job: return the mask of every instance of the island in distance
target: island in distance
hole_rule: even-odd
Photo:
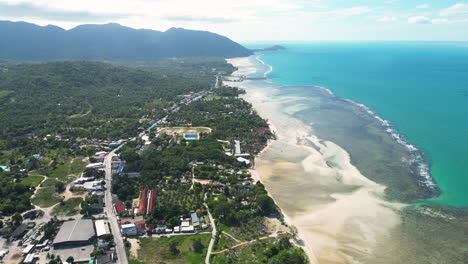
[[[264,48],[254,49],[249,49],[253,52],[258,52],[275,51],[285,50],[287,49],[283,46],[279,45],[275,45],[273,46]]]

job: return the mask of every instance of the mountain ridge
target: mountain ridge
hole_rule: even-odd
[[[53,25],[41,26],[26,22],[0,21],[0,58],[16,60],[33,61],[80,60],[149,60],[165,57],[243,57],[253,54],[250,50],[224,36],[207,31],[191,30],[173,27],[165,31],[161,31],[146,29],[136,29],[115,23],[101,24],[83,24],[68,30]]]

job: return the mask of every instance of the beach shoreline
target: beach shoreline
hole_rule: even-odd
[[[267,145],[255,158],[255,165],[251,172],[253,179],[262,183],[281,211],[287,224],[297,228],[298,245],[302,247],[309,259],[310,263],[348,263],[357,255],[362,255],[376,242],[377,238],[385,235],[387,231],[401,221],[395,212],[404,206],[380,200],[385,187],[370,180],[361,174],[351,163],[349,154],[334,143],[320,140],[301,122],[274,110],[274,104],[266,94],[255,89],[256,81],[246,81],[242,82],[225,82],[225,84],[246,90],[246,94],[241,97],[252,105],[262,118],[267,118],[271,130],[275,132],[276,139],[270,141]],[[256,55],[245,58],[230,59],[226,61],[238,68],[237,75],[251,75],[271,71],[272,67],[267,65]],[[334,157],[340,157],[336,161],[340,165],[335,168],[329,168],[329,160],[333,162]],[[377,224],[367,227],[365,217],[371,221],[382,222],[381,227]],[[316,196],[313,191],[305,190],[303,197],[301,191],[294,188],[308,188],[318,191]],[[345,232],[349,225],[356,226],[356,232]],[[361,206],[367,206],[369,210],[363,211],[355,210]],[[327,190],[339,188],[341,192],[327,192]],[[361,186],[354,191],[348,191],[353,186]],[[267,85],[276,85],[268,80],[263,82]],[[379,213],[382,217],[377,220],[373,215]],[[296,154],[304,156],[296,161]],[[267,157],[273,154],[277,154],[277,158]],[[305,141],[309,142],[315,147],[310,147]],[[255,59],[259,64],[256,68]],[[339,243],[343,239],[346,243]]]
[[[270,196],[278,207],[280,211],[284,221],[287,226],[293,227],[297,229],[297,234],[296,238],[295,245],[301,247],[304,251],[308,259],[311,264],[319,264],[317,258],[311,248],[307,247],[304,237],[304,231],[299,227],[295,225],[291,219],[278,204],[278,203],[267,186],[265,188]],[[255,155],[254,164],[254,168],[248,169],[255,184],[258,182],[262,182],[261,176],[259,172],[256,168],[258,162],[260,157],[271,148],[274,143],[278,140],[277,129],[275,125],[271,121],[267,121],[270,131],[275,135],[275,139],[268,140],[267,144],[259,153]],[[233,73],[233,75],[238,74],[243,75],[256,72],[255,68],[248,68],[248,71],[237,71]],[[239,88],[244,89],[244,88],[240,83],[234,82],[225,82],[231,86]],[[263,65],[267,66],[271,69],[263,75],[266,77],[268,73],[272,71],[272,67],[266,64],[258,58],[261,56],[259,54],[256,59],[263,63]],[[236,67],[240,64],[235,65],[228,58],[227,62]],[[258,111],[255,107],[253,108]],[[244,101],[246,99],[243,97]]]

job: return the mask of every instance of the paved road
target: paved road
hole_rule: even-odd
[[[112,185],[112,157],[115,156],[115,153],[120,147],[111,152],[106,156],[104,161],[105,167],[106,188],[105,197],[105,212],[108,218],[108,221],[110,224],[112,232],[114,238],[116,251],[118,260],[117,259],[117,264],[128,264],[128,258],[126,253],[123,239],[120,232],[119,226],[117,222],[117,217],[113,209],[111,189]]]
[[[205,260],[205,264],[209,264],[210,262],[210,256],[214,245],[215,239],[217,232],[215,223],[213,218],[210,212],[208,205],[205,202],[204,205],[207,209],[207,212],[211,223],[212,229],[212,235]],[[206,199],[206,194],[205,197]]]

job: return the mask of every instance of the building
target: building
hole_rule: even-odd
[[[118,214],[126,212],[125,204],[121,202],[117,203],[114,206],[116,213]]]
[[[86,168],[91,168],[100,169],[104,168],[104,164],[101,162],[97,163],[91,163],[87,165],[86,164]]]
[[[111,253],[107,253],[105,254],[104,254],[96,259],[95,263],[98,264],[109,264],[113,263],[113,254]]]
[[[35,263],[38,258],[39,260],[39,257],[33,254],[28,254],[25,259],[24,258],[23,264],[31,264]]]
[[[197,212],[193,212],[192,210],[191,215],[192,224],[193,226],[197,226],[201,223],[199,223],[199,219],[196,213]]]
[[[33,244],[31,244],[27,246],[23,249],[22,253],[23,255],[27,255],[31,253],[35,248],[35,245]]]
[[[68,221],[63,223],[60,229],[53,242],[54,248],[60,247],[77,246],[85,245],[89,244],[91,239],[96,235],[93,224],[93,221],[89,219],[80,219],[78,220]]]
[[[121,226],[121,230],[122,234],[126,235],[127,236],[134,236],[138,234],[138,230],[135,224],[126,224]]]
[[[246,159],[242,157],[238,157],[237,160],[240,162],[242,162],[246,164],[247,165],[249,165],[251,163],[250,160]]]
[[[156,190],[155,189],[151,189],[148,194],[147,212],[147,213],[151,213],[153,211],[155,199]]]
[[[106,221],[104,220],[96,220],[94,223],[95,225],[97,237],[102,237],[102,236],[110,234],[110,230],[108,225]]]
[[[27,233],[28,227],[27,225],[23,223],[19,226],[12,232],[11,237],[14,239],[18,239],[22,237]]]
[[[181,228],[181,232],[184,233],[190,233],[194,232],[194,226],[184,226],[182,227]]]
[[[111,148],[115,148],[119,147],[122,143],[122,141],[118,140],[120,141],[114,141],[109,144],[110,149]]]
[[[96,202],[92,203],[91,205],[92,209],[92,213],[98,214],[103,212],[104,204],[104,192],[100,191],[98,191],[93,193],[92,192],[92,196],[96,196],[97,198]]]
[[[138,213],[142,214],[145,213],[145,212],[147,208],[148,195],[148,191],[145,187],[141,193],[141,196],[139,206]]]
[[[238,140],[234,140],[235,144],[235,153],[236,155],[241,154],[241,150],[240,141]]]

